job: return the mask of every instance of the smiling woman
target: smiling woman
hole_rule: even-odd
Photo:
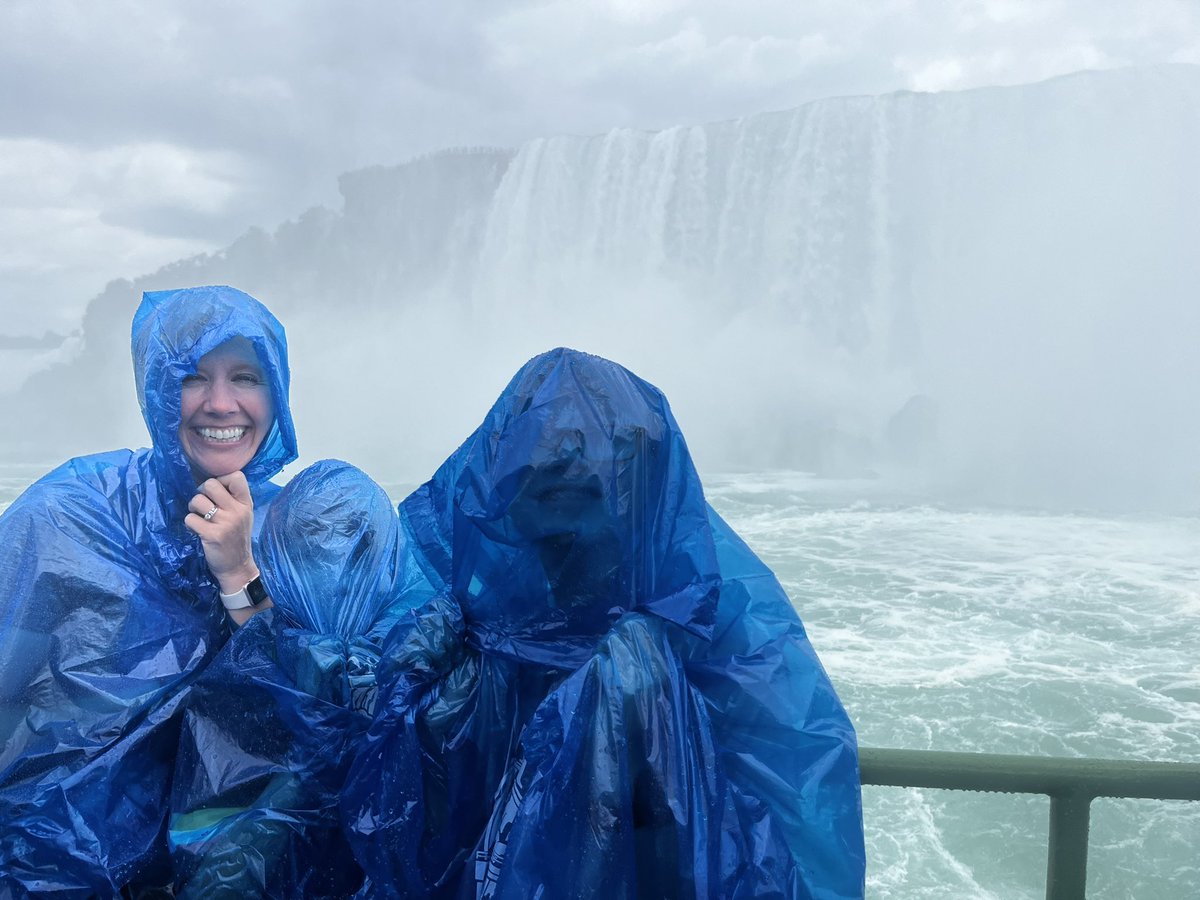
[[[254,457],[274,423],[271,390],[253,345],[246,337],[238,336],[207,352],[196,364],[196,371],[183,377],[181,382],[179,440],[199,489],[189,503],[184,525],[199,536],[210,571],[220,587],[222,601],[236,625],[244,624],[250,616],[272,604],[261,584],[252,551],[253,500],[242,472]]]
[[[182,378],[179,438],[198,482],[242,470],[250,461],[273,423],[273,410],[269,386],[252,344],[245,337],[238,337],[209,352],[198,361],[196,373]]]
[[[139,402],[153,442],[150,450],[121,450],[72,460],[35,482],[0,518],[0,896],[102,896],[167,887],[172,882],[165,839],[169,787],[183,705],[194,676],[215,654],[230,633],[224,607],[252,605],[258,574],[251,547],[257,523],[279,489],[268,480],[297,455],[288,401],[287,344],[281,324],[257,300],[228,286],[147,293],[134,317],[132,347]]]

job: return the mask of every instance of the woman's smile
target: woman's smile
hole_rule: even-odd
[[[201,437],[217,443],[227,444],[236,443],[248,432],[248,426],[237,426],[224,428],[211,428],[201,427],[194,429]]]

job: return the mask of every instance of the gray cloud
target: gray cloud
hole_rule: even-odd
[[[388,4],[371,0],[234,3],[18,0],[0,10],[0,119],[0,300],[12,328],[35,330],[52,314],[32,312],[34,302],[69,318],[111,277],[135,275],[183,255],[216,249],[253,224],[270,227],[315,203],[336,203],[336,174],[364,165],[393,163],[448,145],[513,145],[540,134],[598,132],[613,127],[657,128],[795,106],[817,97],[907,89],[940,90],[1035,80],[1078,69],[1167,62],[1200,62],[1200,12],[1187,0],[1019,2],[1015,0],[881,0],[863,4],[695,0],[560,0],[490,3],[449,0]]]

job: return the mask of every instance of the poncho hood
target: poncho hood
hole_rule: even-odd
[[[178,436],[181,419],[181,386],[184,376],[194,373],[201,357],[233,338],[242,336],[251,342],[271,388],[275,422],[244,472],[251,485],[267,481],[297,457],[297,444],[288,400],[290,379],[285,332],[281,324],[260,302],[242,291],[226,286],[205,286],[144,293],[132,324],[132,356],[139,403],[153,443],[152,464],[164,501],[173,506],[191,496],[195,481]]]
[[[561,347],[534,358],[517,373],[474,434],[433,478],[452,485],[452,591],[463,610],[471,640],[492,653],[564,668],[579,666],[618,619],[634,610],[650,612],[703,637],[710,633],[720,581],[701,485],[681,433],[662,392],[613,362]]]
[[[319,634],[335,635],[348,640],[360,636],[380,640],[411,603],[410,594],[421,579],[413,566],[409,565],[395,509],[385,491],[360,469],[339,460],[321,460],[298,474],[280,491],[268,511],[260,537],[260,568],[274,603],[300,627]]]

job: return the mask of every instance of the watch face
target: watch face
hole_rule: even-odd
[[[268,598],[268,593],[262,582],[261,577],[255,577],[252,581],[248,583],[244,589],[250,600],[253,605],[257,605]]]

